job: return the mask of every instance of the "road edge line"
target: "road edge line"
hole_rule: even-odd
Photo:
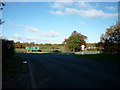
[[[29,60],[27,59],[29,67],[29,72],[31,83],[31,87],[33,88],[37,88],[35,82],[34,76],[31,70],[31,65]]]

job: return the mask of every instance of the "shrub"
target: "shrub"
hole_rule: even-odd
[[[62,52],[58,50],[57,50],[53,50],[53,52]]]

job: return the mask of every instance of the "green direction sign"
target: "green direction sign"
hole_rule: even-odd
[[[26,47],[27,50],[31,50],[31,47]]]
[[[39,50],[39,47],[35,46],[33,47],[26,47],[27,50]]]
[[[33,50],[39,50],[39,47],[32,47]]]

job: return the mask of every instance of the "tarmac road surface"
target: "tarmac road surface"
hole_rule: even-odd
[[[33,73],[35,84],[37,88],[116,88],[120,87],[119,83],[120,77],[119,79],[120,74],[118,68],[119,70],[119,64],[115,63],[106,63],[100,62],[93,60],[85,59],[76,57],[70,54],[54,53],[19,53],[17,55],[27,59],[31,66],[30,65],[32,74]]]

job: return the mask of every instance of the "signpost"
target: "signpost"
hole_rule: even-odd
[[[25,48],[27,49],[25,50],[29,51],[30,49],[30,51],[35,50],[39,50],[39,47],[37,46],[29,47],[31,46]]]

